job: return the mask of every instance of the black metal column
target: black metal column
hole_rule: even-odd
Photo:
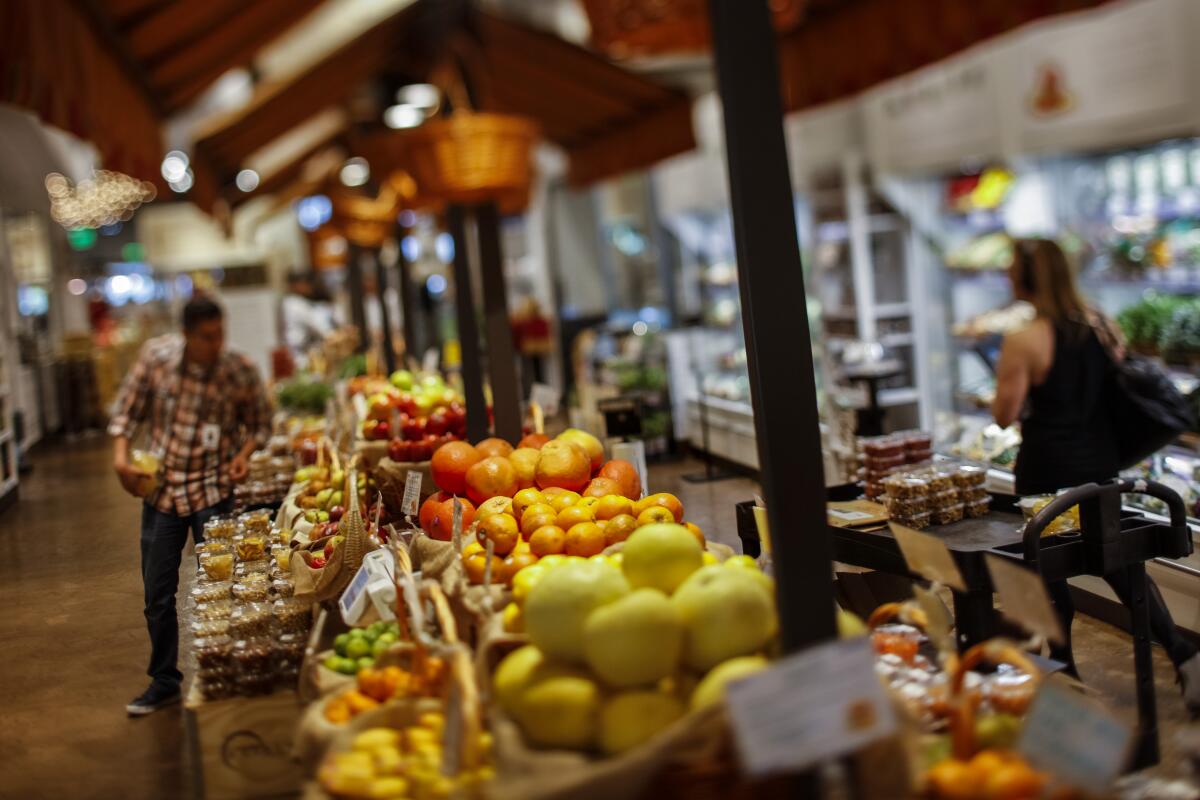
[[[359,334],[359,350],[365,352],[369,347],[369,333],[367,325],[364,302],[364,295],[361,257],[364,251],[359,245],[349,244],[347,252],[347,287],[349,294],[351,318],[352,323],[357,327]]]
[[[522,438],[522,397],[519,382],[509,314],[500,240],[498,211],[494,202],[475,207],[482,277],[489,375],[491,384],[495,435],[515,444]]]
[[[387,300],[387,290],[388,286],[387,269],[383,262],[381,250],[375,249],[373,253],[373,259],[375,263],[376,281],[380,305],[381,325],[383,330],[382,345],[382,351],[386,373],[389,375],[397,369],[397,361],[393,343],[393,328],[391,323],[389,306]]]
[[[477,442],[488,436],[488,413],[484,395],[479,333],[473,300],[466,234],[465,213],[461,206],[451,205],[447,211],[448,226],[455,245],[454,267],[457,325],[461,354],[461,368],[467,412],[467,436],[469,441]]]
[[[763,489],[771,531],[783,648],[791,652],[836,635],[831,565],[832,545],[827,532],[825,487],[816,389],[805,293],[784,135],[777,57],[767,0],[710,0],[718,87],[722,101],[742,310]]]
[[[405,255],[402,247],[397,247],[397,261],[398,289],[401,306],[403,331],[406,357],[420,358],[422,343],[417,336],[418,304],[417,288],[412,280],[411,267]],[[402,242],[408,231],[397,225],[396,232],[396,239],[398,243]]]

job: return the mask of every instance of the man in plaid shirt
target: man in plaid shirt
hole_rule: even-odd
[[[248,458],[269,436],[270,408],[257,368],[242,355],[224,350],[223,310],[209,299],[196,297],[183,310],[183,335],[167,335],[147,342],[121,388],[108,431],[114,439],[114,468],[125,491],[144,500],[141,527],[141,555],[146,617],[152,646],[148,675],[153,679],[148,689],[126,707],[131,716],[146,714],[179,701],[182,676],[177,667],[178,629],[175,600],[181,556],[190,530],[196,544],[202,541],[205,522],[232,507],[233,484],[248,476]],[[129,445],[137,426],[144,423],[149,431],[149,451],[159,459],[158,487],[149,493],[150,477],[130,462]]]

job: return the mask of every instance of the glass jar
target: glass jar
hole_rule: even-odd
[[[229,619],[229,634],[240,640],[245,640],[268,636],[273,632],[273,618],[271,606],[265,603],[247,603],[236,606]]]

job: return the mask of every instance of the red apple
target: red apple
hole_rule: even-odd
[[[410,417],[402,423],[402,432],[403,438],[409,441],[418,441],[424,437],[426,429],[426,422],[424,418]]]
[[[331,558],[336,547],[339,544],[346,538],[340,534],[330,537],[326,543],[323,550],[323,556],[327,563],[330,558]]]
[[[317,444],[314,440],[308,439],[303,442],[300,449],[300,460],[302,465],[312,465],[316,463],[318,454],[318,448]]]
[[[436,410],[428,419],[426,426],[426,432],[435,436],[443,434],[450,429],[451,418],[449,414],[446,410]]]
[[[410,416],[414,416],[417,412],[417,405],[414,396],[410,393],[401,393],[397,399],[396,404],[397,408]]]
[[[389,422],[381,421],[376,424],[371,438],[374,440],[386,440],[390,438],[390,427]]]
[[[403,440],[398,438],[394,438],[390,440],[388,447],[388,455],[391,460],[399,462],[405,460],[402,456],[405,451],[405,444]]]
[[[329,509],[329,518],[331,523],[336,523],[341,520],[345,512],[345,508],[339,505]]]

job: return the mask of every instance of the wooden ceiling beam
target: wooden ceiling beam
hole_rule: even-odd
[[[113,56],[131,83],[143,96],[150,108],[159,119],[165,118],[164,108],[159,97],[149,84],[143,71],[114,25],[111,16],[98,0],[75,0],[75,5],[89,21],[102,44]]]
[[[619,94],[605,91],[603,86],[572,80],[556,70],[556,62],[553,55],[533,52],[527,53],[516,52],[502,47],[492,47],[485,50],[485,58],[492,68],[491,83],[529,84],[537,87],[537,91],[557,97],[575,96],[583,106],[600,115],[621,116],[635,112],[639,106]]]
[[[205,0],[201,2],[186,2],[169,6],[155,13],[124,33],[131,53],[143,64],[149,64],[165,56],[198,32],[210,30],[236,14],[245,7],[244,0]]]
[[[690,99],[683,98],[657,110],[644,113],[625,121],[608,134],[594,137],[585,144],[568,148],[569,164],[568,180],[572,185],[583,186],[630,171],[647,167],[659,161],[693,149],[696,145],[692,123],[692,111]]]
[[[582,126],[595,127],[611,122],[612,118],[582,114],[562,97],[539,94],[536,85],[525,89],[515,84],[499,82],[489,90],[494,103],[486,109],[502,113],[508,113],[530,117],[537,121],[543,136],[564,147],[577,143],[580,139],[579,132]]]
[[[158,63],[151,71],[151,82],[163,93],[167,109],[174,112],[192,102],[228,70],[248,65],[265,46],[291,28],[319,6],[324,0],[259,0],[243,12],[228,19],[226,23],[206,32]]]
[[[258,186],[254,191],[247,193],[235,189],[231,192],[229,186],[224,187],[224,192],[234,207],[255,198],[267,194],[275,194],[300,179],[305,166],[310,160],[340,141],[346,132],[342,130],[330,135],[307,150],[287,164],[268,175],[262,177]]]
[[[154,12],[156,6],[163,6],[176,0],[104,0],[103,5],[107,14],[117,22],[118,26],[123,26],[131,19],[140,15]]]

